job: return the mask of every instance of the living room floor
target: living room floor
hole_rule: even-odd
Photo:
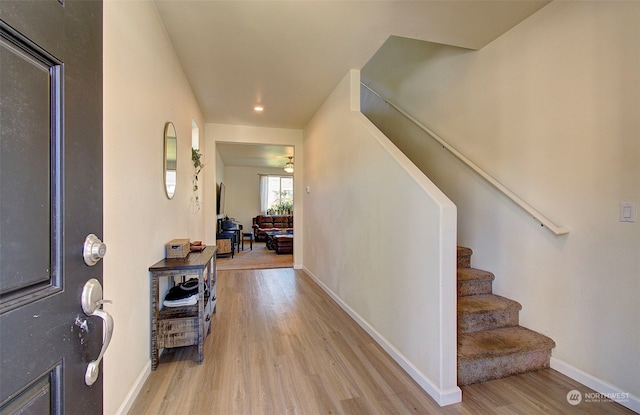
[[[221,257],[216,260],[218,270],[236,270],[259,269],[282,268],[288,268],[293,267],[293,254],[286,254],[278,255],[275,251],[267,249],[265,242],[253,242],[253,248],[251,251],[248,240],[244,242],[244,250],[236,251],[233,257]]]

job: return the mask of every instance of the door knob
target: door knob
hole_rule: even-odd
[[[85,373],[85,382],[89,387],[97,380],[99,373],[99,365],[110,342],[112,336],[114,325],[113,319],[106,311],[101,308],[103,303],[112,303],[108,300],[103,300],[103,296],[102,287],[99,281],[95,279],[90,279],[84,286],[81,299],[83,311],[89,316],[97,316],[103,320],[103,327],[104,331],[102,348],[97,359],[90,362]]]
[[[95,265],[98,261],[104,257],[106,253],[106,246],[95,234],[90,234],[86,237],[84,245],[83,254],[84,261],[87,265],[91,266]]]

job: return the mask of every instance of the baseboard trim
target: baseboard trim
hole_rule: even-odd
[[[640,413],[640,398],[629,393],[623,391],[619,388],[589,374],[556,358],[552,357],[550,360],[550,367],[555,370],[577,381],[601,394],[605,394],[605,397],[612,396],[622,396],[622,399],[611,399],[622,405],[636,412]]]
[[[116,415],[126,415],[128,414],[143,386],[149,376],[151,372],[151,362],[149,359],[146,364],[141,371],[129,392],[122,403],[119,409],[117,410]]]
[[[356,312],[309,270],[303,266],[302,270],[326,293],[361,327],[404,369],[407,374],[417,382],[419,386],[433,398],[440,406],[444,406],[461,402],[462,400],[462,392],[460,388],[456,386],[448,389],[441,389],[436,385],[420,371],[401,353]]]

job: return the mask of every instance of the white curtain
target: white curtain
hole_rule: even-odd
[[[268,207],[268,185],[269,175],[259,175],[259,180],[260,180],[259,184],[260,200],[260,210],[262,215],[266,215]]]

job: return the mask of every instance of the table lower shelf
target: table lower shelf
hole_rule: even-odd
[[[181,307],[166,307],[159,311],[156,338],[158,348],[166,348],[187,346],[197,344],[204,339],[199,339],[199,331],[198,304],[193,306]],[[203,333],[207,334],[210,330],[210,322],[211,316],[215,311],[215,299],[211,303],[208,298],[205,301],[203,321]]]

